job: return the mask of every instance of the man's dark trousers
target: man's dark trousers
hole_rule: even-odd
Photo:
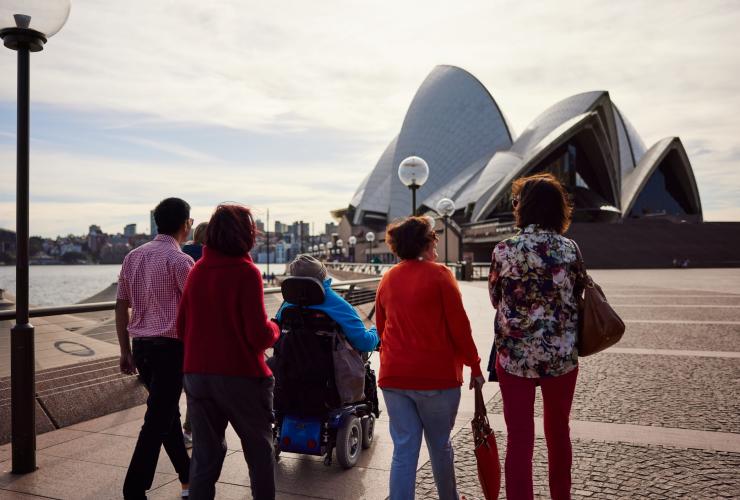
[[[161,447],[163,445],[182,483],[188,483],[190,462],[184,443],[180,424],[179,401],[182,390],[182,375],[184,348],[182,342],[176,339],[157,337],[153,338],[134,338],[133,343],[133,356],[139,375],[149,392],[145,417],[124,483],[123,491],[125,499],[144,499],[146,491],[151,488]]]

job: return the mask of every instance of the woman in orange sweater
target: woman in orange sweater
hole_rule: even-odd
[[[470,388],[484,383],[480,367],[480,361],[456,280],[447,267],[437,263],[437,235],[433,228],[434,220],[428,217],[411,217],[390,225],[386,232],[386,242],[401,262],[386,272],[379,286],[376,301],[376,325],[381,340],[379,385],[382,389],[389,417],[391,435],[394,445],[390,483],[390,500],[414,499],[415,479],[422,434],[426,440],[438,493],[441,500],[458,500],[454,471],[454,455],[450,439],[461,396],[460,388],[463,383],[462,365],[470,366],[472,374]]]

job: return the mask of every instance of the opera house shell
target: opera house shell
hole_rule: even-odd
[[[679,137],[664,138],[648,148],[606,91],[591,91],[568,97],[546,109],[517,136],[511,128],[494,98],[474,76],[459,67],[438,66],[425,79],[410,105],[399,133],[390,143],[375,166],[356,191],[345,214],[353,226],[381,226],[410,212],[410,195],[396,174],[399,163],[408,156],[420,156],[426,160],[430,169],[429,181],[416,192],[421,210],[432,210],[441,198],[452,198],[457,208],[453,219],[460,224],[473,225],[491,221],[511,221],[510,187],[516,178],[539,172],[551,172],[565,184],[575,203],[574,221],[612,222],[662,218],[677,221],[702,222],[702,207],[690,162]]]

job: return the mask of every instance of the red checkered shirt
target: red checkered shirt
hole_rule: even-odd
[[[129,301],[132,313],[128,328],[131,337],[163,337],[178,338],[176,327],[177,309],[188,274],[194,263],[193,259],[181,251],[179,244],[172,236],[160,234],[152,241],[133,250],[125,257],[119,277],[117,299]]]

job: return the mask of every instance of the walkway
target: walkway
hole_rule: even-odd
[[[740,494],[740,343],[740,270],[689,270],[653,271],[598,271],[593,274],[627,321],[627,335],[613,350],[583,360],[573,411],[574,465],[574,498],[655,497],[715,498]],[[118,498],[143,413],[141,406],[38,436],[38,472],[23,476],[10,475],[10,447],[0,447],[0,499],[60,498],[89,499]],[[392,448],[385,413],[377,423],[376,441],[356,468],[345,472],[336,465],[324,468],[320,459],[284,454],[277,468],[279,498],[384,499],[388,493],[388,478]],[[460,489],[470,498],[481,498],[471,451],[469,423],[473,410],[472,394],[465,389],[454,433]],[[481,356],[485,359],[490,348],[493,316],[484,283],[461,283],[461,287]],[[218,498],[248,498],[248,476],[235,434],[228,435],[229,452],[218,486]],[[178,498],[179,483],[169,462],[163,454],[150,498]],[[498,385],[490,383],[484,389],[503,458],[505,438]],[[538,420],[535,465],[536,496],[548,498],[542,425]],[[416,498],[436,498],[427,455],[422,452]]]

